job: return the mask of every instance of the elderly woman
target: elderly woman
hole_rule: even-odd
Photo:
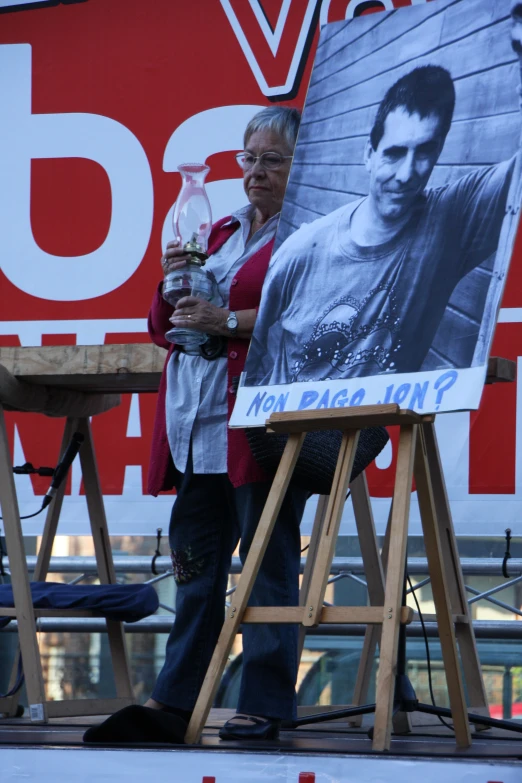
[[[162,299],[162,284],[158,287],[149,316],[149,332],[154,342],[169,349],[160,389],[149,479],[149,492],[154,495],[174,487],[178,490],[171,517],[169,535],[177,591],[175,622],[167,644],[165,662],[147,706],[165,711],[189,720],[224,620],[225,594],[232,554],[240,538],[240,558],[244,561],[270,488],[270,480],[253,459],[243,430],[227,430],[227,421],[234,404],[237,383],[245,361],[281,209],[300,118],[297,109],[274,107],[261,110],[249,123],[244,134],[244,151],[236,156],[244,174],[244,189],[250,204],[214,225],[209,242],[209,257],[205,269],[214,274],[222,307],[191,296],[180,299],[175,310]],[[297,627],[276,625],[249,625],[243,631],[243,670],[237,715],[219,732],[222,738],[277,737],[281,720],[294,718],[297,665]],[[297,605],[300,552],[299,526],[307,495],[300,489],[289,489],[251,597],[251,605]],[[216,360],[181,352],[165,340],[164,334],[173,324],[223,338],[225,350]],[[164,275],[181,266],[188,258],[176,241],[168,243],[162,262]]]

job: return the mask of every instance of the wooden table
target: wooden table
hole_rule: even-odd
[[[14,596],[14,609],[0,610],[0,615],[17,617],[20,646],[31,719],[45,722],[51,717],[108,713],[132,703],[134,699],[122,623],[107,620],[107,630],[113,664],[117,698],[68,701],[47,701],[37,640],[35,618],[43,614],[33,607],[20,518],[3,409],[62,416],[65,420],[61,454],[65,451],[75,431],[85,436],[79,455],[100,583],[110,584],[116,581],[103,501],[90,425],[90,417],[119,404],[119,393],[157,391],[166,354],[165,350],[150,344],[0,348],[0,500]],[[64,480],[49,506],[34,576],[34,581],[45,581],[58,524],[66,485]],[[11,716],[16,714],[19,693],[0,700],[0,711]],[[46,611],[42,613],[75,616],[86,614],[75,610]],[[16,672],[12,673],[10,688],[16,682]]]

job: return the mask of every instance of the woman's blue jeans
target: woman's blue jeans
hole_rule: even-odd
[[[270,489],[270,483],[253,483],[234,489],[226,474],[193,474],[190,456],[186,472],[178,475],[177,494],[171,517],[169,537],[177,589],[175,622],[167,643],[165,661],[152,695],[155,700],[172,707],[189,711],[193,709],[224,621],[225,594],[232,554],[240,538],[240,558],[244,562]],[[254,624],[243,626],[243,665],[238,712],[282,719],[294,719],[296,712],[295,684],[297,675],[298,626],[283,624]],[[299,526],[308,494],[304,490],[289,488],[279,515],[249,601],[250,606],[294,606],[298,604],[298,587],[300,556],[300,537]]]

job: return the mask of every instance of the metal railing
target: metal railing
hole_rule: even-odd
[[[69,556],[65,557],[51,557],[49,573],[74,573],[97,574],[97,566],[94,556]],[[497,576],[502,579],[502,558],[461,558],[460,562],[463,574],[473,576]],[[113,559],[116,573],[151,573],[152,556],[115,555]],[[355,574],[364,574],[364,568],[362,558],[358,557],[334,557],[330,574],[335,575],[341,572],[351,572]],[[408,570],[410,574],[423,575],[428,574],[428,566],[426,558],[408,558]],[[510,558],[509,563],[509,569],[511,577],[522,576],[522,558]],[[169,556],[161,556],[156,559],[156,570],[165,572],[171,570],[171,561]],[[241,572],[241,563],[238,557],[232,559],[230,574],[237,574]],[[35,570],[36,562],[36,556],[27,556],[27,564],[29,571]],[[8,557],[3,560],[6,571],[9,567]],[[304,568],[305,559],[301,559],[301,572]]]
[[[494,587],[482,592],[466,584],[466,590],[473,596],[468,599],[469,605],[478,601],[487,601],[522,618],[522,610],[492,596],[522,580],[522,559],[510,558],[509,563],[510,579]],[[43,632],[104,632],[106,627],[104,618],[38,618],[38,629]],[[97,575],[97,566],[94,556],[51,557],[49,573],[76,574],[72,584]],[[508,621],[473,621],[476,638],[522,640],[522,622]],[[336,557],[332,563],[330,583],[344,579],[350,579],[365,587],[363,558]],[[160,604],[170,614],[152,616],[131,624],[124,624],[126,633],[168,633],[172,625],[172,617],[175,608]],[[502,558],[462,558],[461,563],[464,576],[483,576],[504,578],[502,574]],[[129,556],[115,555],[114,560],[115,573],[121,577],[127,574],[151,574],[152,558],[147,556]],[[365,631],[365,625],[333,625],[329,624],[310,629],[310,633],[324,635],[362,635]],[[154,561],[157,575],[146,581],[151,584],[173,577],[170,557],[160,556]],[[408,571],[409,575],[423,576],[428,574],[428,564],[426,558],[408,558]],[[413,622],[408,627],[408,634],[414,637],[423,634],[420,622]],[[425,623],[428,636],[436,637],[438,632],[436,622]],[[238,575],[241,571],[240,558],[233,558],[230,573]],[[36,556],[28,556],[27,563],[30,573],[36,566]],[[15,620],[6,627],[4,631],[17,632],[17,624]],[[413,586],[415,590],[429,583],[429,576]],[[9,573],[9,560],[3,559],[4,572]],[[301,572],[304,568],[305,559],[301,560]],[[234,592],[234,587],[227,594]]]

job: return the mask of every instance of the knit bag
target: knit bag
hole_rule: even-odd
[[[342,430],[320,430],[306,433],[292,477],[292,485],[307,489],[312,494],[328,495],[330,493],[342,439]],[[269,474],[275,474],[287,442],[288,435],[269,433],[263,428],[247,428],[245,432],[252,454],[260,466]],[[350,481],[354,480],[378,455],[389,440],[388,431],[383,427],[372,427],[361,430]]]

